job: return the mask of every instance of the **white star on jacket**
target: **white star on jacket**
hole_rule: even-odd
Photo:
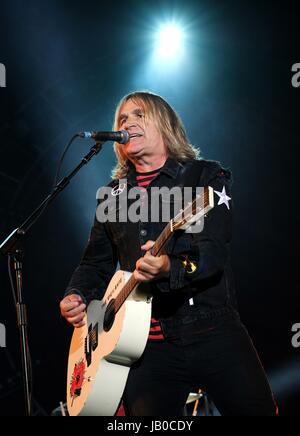
[[[230,208],[229,203],[229,202],[231,199],[228,195],[227,197],[226,189],[224,185],[222,192],[217,191],[213,191],[220,197],[218,204],[219,205],[225,204],[229,211]]]

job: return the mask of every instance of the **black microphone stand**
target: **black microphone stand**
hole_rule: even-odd
[[[13,264],[14,270],[16,277],[16,307],[18,326],[20,333],[20,337],[22,361],[22,370],[24,387],[26,416],[32,416],[31,381],[31,366],[28,342],[27,321],[27,310],[23,298],[23,278],[22,274],[23,266],[24,253],[22,241],[28,231],[34,224],[54,199],[65,189],[72,179],[79,171],[86,164],[96,155],[101,151],[104,141],[102,142],[96,142],[87,155],[83,158],[78,166],[67,176],[58,183],[53,190],[25,221],[22,225],[13,231],[0,245],[0,253],[8,257],[9,262]]]

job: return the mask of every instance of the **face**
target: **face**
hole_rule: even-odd
[[[159,156],[165,153],[166,149],[161,134],[152,119],[148,117],[146,120],[143,108],[131,100],[129,100],[120,109],[118,121],[118,128],[127,130],[130,135],[130,141],[126,144],[122,146],[122,149],[128,158],[131,160],[143,158],[144,156],[153,157]]]

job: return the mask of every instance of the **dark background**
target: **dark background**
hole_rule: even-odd
[[[291,346],[292,325],[300,321],[300,300],[298,278],[298,207],[299,174],[298,163],[300,88],[292,88],[292,65],[300,61],[300,49],[296,3],[283,2],[183,1],[127,1],[7,0],[1,3],[0,30],[0,62],[6,65],[8,86],[0,90],[0,242],[23,220],[51,189],[57,162],[65,144],[75,132],[83,130],[111,130],[115,105],[123,95],[135,89],[147,89],[161,94],[176,108],[185,123],[191,142],[200,148],[204,157],[218,160],[232,169],[235,181],[233,191],[235,210],[233,256],[241,315],[254,340],[279,403],[281,415],[300,415],[300,351]],[[58,305],[70,277],[79,260],[87,238],[94,213],[96,189],[108,182],[114,161],[113,150],[108,142],[102,154],[93,160],[43,216],[26,237],[25,250],[24,292],[28,306],[30,342],[33,359],[35,414],[49,413],[65,399],[65,377],[69,341],[72,332],[60,319]],[[20,365],[19,342],[12,296],[9,285],[6,258],[0,259],[0,321],[7,328],[7,349],[0,349],[0,415],[23,415],[22,391],[19,377]],[[153,35],[159,23],[169,19],[179,19],[186,29],[186,56],[175,65],[159,65],[153,61]],[[84,142],[76,142],[65,160],[64,173],[78,162],[90,146]]]

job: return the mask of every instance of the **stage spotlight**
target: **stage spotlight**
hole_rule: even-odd
[[[172,24],[168,24],[170,25],[163,26],[158,33],[158,55],[165,58],[170,58],[175,56],[180,53],[183,47],[184,34],[182,29],[178,25]]]

